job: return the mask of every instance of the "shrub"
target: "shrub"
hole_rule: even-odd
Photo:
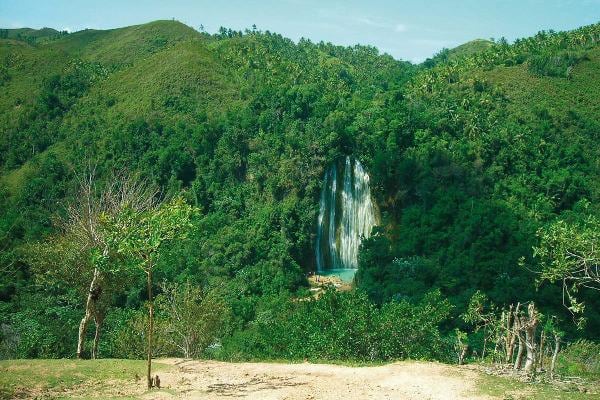
[[[581,61],[589,59],[586,52],[581,52],[565,51],[555,54],[544,53],[532,57],[529,61],[529,71],[540,76],[567,77],[570,77],[572,68]]]
[[[163,284],[163,292],[156,297],[155,318],[153,336],[155,356],[180,356],[188,358],[200,356],[207,347],[216,342],[222,326],[228,315],[229,311],[221,300],[213,293],[203,293],[200,288],[189,283],[181,284]],[[146,357],[148,319],[147,310],[141,309],[136,311],[125,309],[115,309],[108,316],[106,325],[113,327],[108,333],[101,349],[103,356],[109,355],[114,357],[135,358],[142,358]]]
[[[174,284],[163,284],[163,293],[156,297],[156,305],[161,317],[158,321],[157,328],[160,337],[164,338],[169,353],[183,356],[187,358],[200,356],[203,351],[210,345],[215,343],[228,314],[228,310],[222,300],[213,292],[204,293],[200,287],[186,283],[182,285]]]
[[[600,343],[596,343],[588,340],[582,339],[568,346],[559,356],[557,366],[558,371],[562,374],[570,376],[580,376],[598,379],[600,376]]]
[[[362,291],[340,293],[330,289],[318,299],[302,300],[293,300],[281,306],[279,312],[272,310],[259,314],[248,329],[237,332],[223,341],[223,348],[216,356],[226,359],[282,359],[349,360],[368,361],[402,359],[408,358],[449,360],[452,356],[452,342],[444,339],[438,327],[440,323],[448,317],[451,307],[448,301],[442,298],[438,290],[430,293],[417,303],[411,303],[405,300],[388,302],[380,308],[376,307]]]

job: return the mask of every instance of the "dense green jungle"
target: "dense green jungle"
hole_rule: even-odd
[[[74,357],[145,358],[149,288],[155,294],[154,356],[200,357],[227,360],[287,360],[376,361],[422,359],[452,362],[484,359],[513,361],[504,322],[518,304],[540,341],[541,351],[556,338],[596,357],[591,362],[600,374],[600,302],[598,282],[600,222],[600,24],[565,32],[546,31],[510,43],[503,39],[475,41],[442,51],[419,65],[400,61],[369,46],[344,47],[303,39],[296,42],[272,32],[253,29],[208,34],[175,21],[157,21],[125,28],[68,33],[49,29],[0,29],[0,353],[1,359]],[[323,179],[329,167],[348,155],[361,162],[369,176],[371,195],[378,214],[377,224],[360,245],[357,273],[350,289],[337,291],[333,284],[314,295],[308,279],[316,271],[315,244]],[[107,202],[95,215],[102,240],[83,239],[77,228],[77,209],[87,201]],[[110,193],[120,192],[150,197],[151,207],[141,201],[109,213]],[[570,262],[579,254],[588,276]],[[77,349],[83,316],[88,317]]]

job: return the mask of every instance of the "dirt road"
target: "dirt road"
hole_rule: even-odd
[[[413,362],[401,362],[383,366],[371,367],[351,367],[317,364],[229,363],[210,361],[189,361],[170,359],[159,361],[175,366],[168,372],[162,372],[160,377],[164,390],[150,392],[140,396],[145,399],[237,399],[259,400],[282,399],[296,400],[319,399],[343,399],[347,400],[362,399],[491,399],[476,393],[477,373],[467,369],[435,363]]]

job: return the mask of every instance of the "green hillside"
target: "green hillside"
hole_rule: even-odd
[[[512,43],[475,40],[418,65],[393,59],[368,46],[344,47],[302,40],[297,43],[271,32],[221,30],[217,35],[204,34],[173,20],[157,22],[105,31],[87,30],[64,35],[52,30],[5,30],[0,41],[0,196],[0,326],[0,357],[60,357],[73,355],[89,279],[55,276],[66,255],[37,252],[37,246],[63,237],[57,221],[78,197],[78,176],[95,164],[100,186],[114,179],[115,170],[137,172],[167,197],[179,195],[199,210],[185,239],[173,242],[160,258],[154,283],[161,282],[190,282],[223,299],[228,315],[218,336],[221,347],[203,354],[223,358],[302,358],[337,359],[452,358],[455,329],[469,331],[472,348],[481,348],[484,334],[461,317],[477,290],[499,309],[518,302],[534,301],[548,321],[557,321],[569,341],[600,338],[599,299],[585,289],[576,295],[585,302],[586,327],[578,331],[563,304],[561,283],[541,282],[537,273],[543,261],[532,250],[541,243],[538,233],[560,219],[577,223],[600,213],[600,24],[565,32],[546,32]],[[380,227],[361,247],[354,291],[327,294],[321,300],[298,302],[309,295],[307,273],[315,270],[314,247],[322,179],[327,167],[345,154],[359,158],[369,172],[374,199],[381,214]],[[139,334],[144,312],[145,278],[137,275],[105,296],[109,305],[100,353],[112,357],[140,357],[143,353]],[[418,340],[399,344],[384,337],[389,325],[408,330],[423,327]],[[375,355],[372,343],[390,345]],[[95,259],[88,253],[75,257],[90,263]],[[166,347],[163,354],[178,353]]]
[[[11,39],[31,43],[41,43],[59,38],[60,37],[68,33],[64,31],[58,31],[54,29],[46,27],[38,30],[30,28],[8,29],[0,29],[0,38],[5,39]]]
[[[471,56],[477,53],[482,52],[489,49],[493,46],[493,42],[483,39],[476,39],[460,45],[450,50],[450,59]]]
[[[482,39],[476,39],[450,49],[444,48],[433,57],[425,61],[424,66],[431,66],[440,63],[446,63],[459,60],[488,50],[493,47],[494,43],[493,41]]]

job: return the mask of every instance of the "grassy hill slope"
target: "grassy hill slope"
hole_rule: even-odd
[[[448,56],[448,60],[450,61],[470,56],[474,54],[482,52],[489,49],[494,44],[490,40],[480,39],[476,39],[460,45],[449,50]]]

